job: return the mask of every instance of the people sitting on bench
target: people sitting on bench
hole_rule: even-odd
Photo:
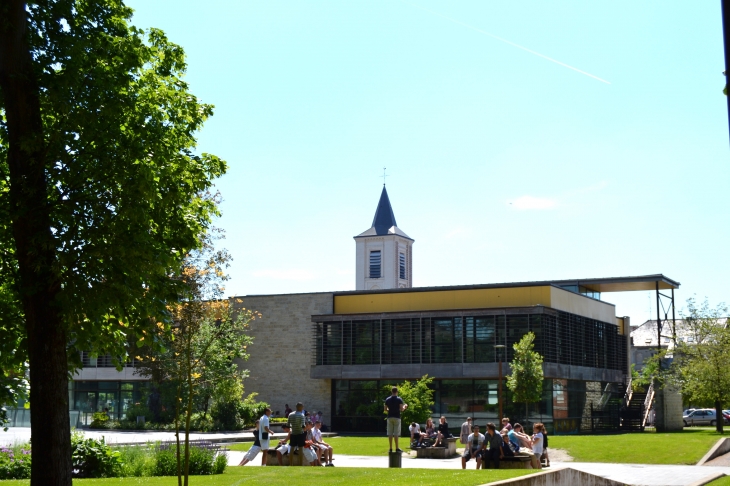
[[[431,418],[428,418],[427,421],[425,429],[425,435],[424,439],[436,440],[438,436],[436,428],[434,426],[433,422]]]
[[[437,429],[437,438],[435,443],[433,447],[444,446],[445,442],[444,439],[453,437],[449,431],[448,424],[446,420],[445,416],[441,416],[439,420],[439,425]]]
[[[422,443],[422,434],[419,423],[413,422],[409,427],[410,436],[411,440],[411,447],[416,448],[421,447]]]

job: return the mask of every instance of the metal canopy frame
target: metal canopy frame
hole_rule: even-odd
[[[655,290],[656,294],[657,316],[657,351],[661,353],[661,343],[662,329],[665,324],[670,324],[669,314],[671,311],[671,340],[676,343],[676,322],[675,309],[674,288],[671,288],[671,295],[666,295],[660,291],[659,281],[657,281]]]

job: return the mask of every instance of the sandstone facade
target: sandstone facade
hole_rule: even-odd
[[[310,367],[314,362],[314,347],[315,333],[311,315],[333,314],[333,293],[310,293],[303,294],[267,295],[238,297],[242,302],[236,306],[260,312],[262,316],[251,323],[249,334],[254,337],[254,342],[248,349],[251,357],[242,366],[249,370],[249,377],[244,380],[245,393],[258,392],[257,400],[265,401],[270,404],[274,414],[278,411],[283,416],[287,402],[293,410],[298,401],[303,401],[306,411],[323,411],[325,424],[332,424],[331,395],[331,380],[310,378]]]

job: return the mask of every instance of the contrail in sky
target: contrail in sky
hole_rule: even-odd
[[[500,37],[468,24],[418,5],[402,0],[402,2],[425,11],[442,18],[473,30],[520,49],[567,68],[607,84],[611,84],[610,82],[599,77],[564,63],[552,58],[530,49]]]

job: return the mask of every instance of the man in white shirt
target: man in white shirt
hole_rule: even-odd
[[[266,408],[264,411],[264,415],[259,419],[259,433],[260,437],[261,449],[263,453],[262,462],[262,466],[266,466],[267,459],[268,455],[269,443],[271,436],[273,436],[273,431],[269,427],[269,418],[272,412],[270,408]]]
[[[466,469],[466,463],[473,457],[476,461],[476,469],[480,469],[482,461],[482,456],[485,449],[485,436],[479,432],[479,425],[473,425],[473,433],[468,436],[465,451],[462,457],[462,469]]]
[[[312,432],[313,441],[315,445],[319,447],[322,452],[322,457],[327,467],[333,467],[332,461],[333,449],[330,445],[322,441],[321,428],[322,424],[321,421],[317,421],[314,425]]]

